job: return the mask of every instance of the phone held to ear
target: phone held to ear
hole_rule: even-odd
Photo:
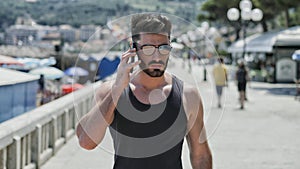
[[[130,44],[131,49],[134,49],[135,48],[137,52],[137,48],[136,43],[135,44],[134,42]],[[130,58],[130,63],[134,63],[135,62],[135,58],[136,56]],[[132,73],[133,72],[133,68],[129,71]]]
[[[132,45],[132,50],[134,47],[137,51],[137,46],[135,42],[133,42]]]

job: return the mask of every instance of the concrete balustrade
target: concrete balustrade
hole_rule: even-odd
[[[26,113],[4,122],[0,124],[0,169],[38,169],[50,158],[74,135],[76,124],[81,117],[93,106],[95,89],[98,88],[101,83],[101,81],[77,91],[76,91]]]

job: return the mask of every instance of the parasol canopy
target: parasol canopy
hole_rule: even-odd
[[[42,67],[34,69],[33,69],[29,71],[30,74],[41,75],[43,74],[45,79],[53,80],[56,79],[62,78],[64,76],[64,72],[57,68],[53,67]]]
[[[172,42],[171,45],[174,49],[179,49],[180,50],[184,48],[184,45],[180,43]]]
[[[62,92],[63,94],[67,94],[80,89],[84,87],[84,86],[78,83],[74,83],[76,84],[63,84],[62,87]]]
[[[90,73],[88,71],[80,67],[71,67],[69,68],[64,71],[65,75],[72,76],[86,76]]]
[[[297,50],[293,53],[292,58],[293,60],[300,61],[300,50]]]
[[[0,55],[0,66],[3,65],[24,65],[16,59],[13,58],[8,56]]]

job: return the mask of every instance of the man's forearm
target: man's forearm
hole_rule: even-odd
[[[96,147],[102,140],[105,134],[106,130],[106,128],[110,125],[113,120],[114,116],[114,110],[116,106],[118,99],[122,92],[122,90],[119,90],[115,88],[116,89],[112,89],[101,99],[102,98],[97,99],[97,103],[96,104],[80,121],[78,125],[76,133],[79,139],[80,145],[84,148],[88,149],[92,149]]]
[[[105,134],[106,130],[106,129],[111,122],[113,118],[113,111],[111,111],[114,107],[112,99],[111,94],[108,94],[101,102],[96,103],[96,105],[79,121],[76,132],[77,135],[81,146],[86,149],[92,149],[96,147],[102,140]]]
[[[192,158],[191,160],[192,168],[195,169],[212,169],[212,156],[209,154],[205,155],[204,155],[200,157],[190,157]]]

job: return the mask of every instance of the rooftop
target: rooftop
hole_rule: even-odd
[[[19,83],[22,83],[37,80],[39,79],[39,76],[35,75],[33,75],[26,73],[18,71],[2,68],[0,68],[0,75],[1,73],[0,80],[0,86],[11,85]]]

